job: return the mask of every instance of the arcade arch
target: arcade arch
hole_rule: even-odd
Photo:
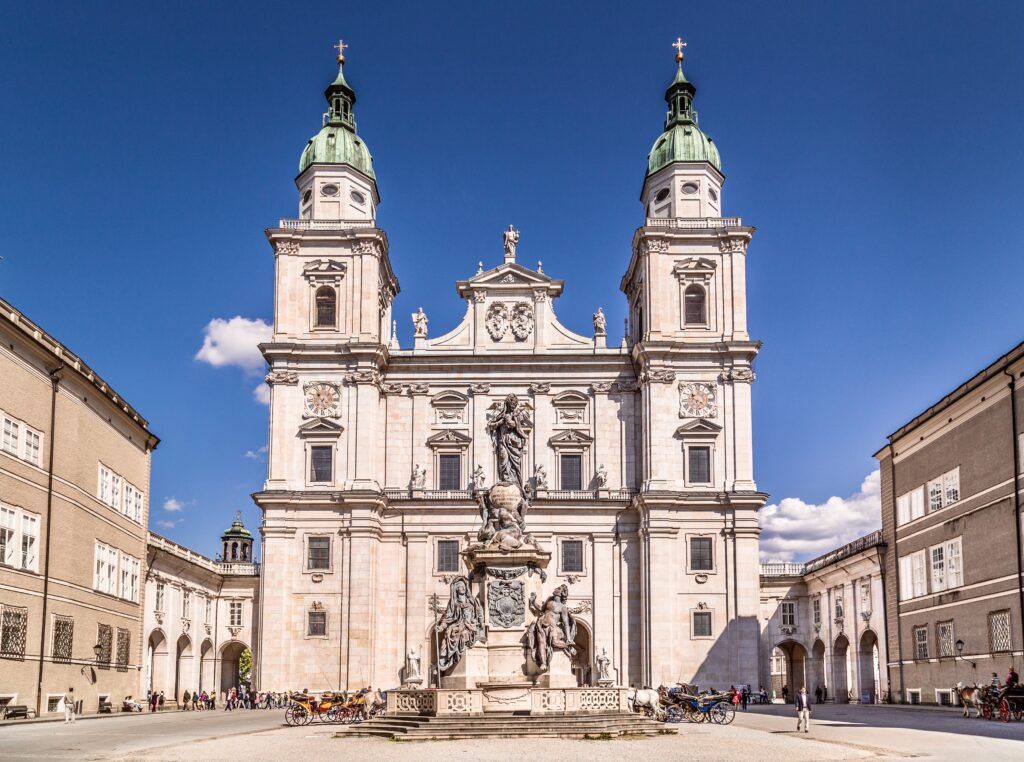
[[[850,672],[849,641],[844,634],[840,634],[834,642],[832,656],[832,682],[831,694],[837,703],[847,703],[849,699],[849,693],[852,684]]]

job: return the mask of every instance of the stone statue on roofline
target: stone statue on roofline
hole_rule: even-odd
[[[411,315],[414,326],[414,338],[426,338],[428,329],[428,319],[421,306],[416,312]]]
[[[503,234],[504,257],[506,262],[511,261],[515,262],[516,251],[520,236],[519,232],[510,224]]]
[[[595,336],[606,336],[606,318],[601,307],[599,307],[597,311],[593,316],[593,324]]]

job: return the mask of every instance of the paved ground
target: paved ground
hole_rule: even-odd
[[[894,707],[816,706],[810,734],[796,734],[793,709],[779,705],[752,708],[727,727],[682,724],[680,735],[635,740],[577,741],[526,739],[515,741],[463,741],[405,744],[379,739],[335,739],[329,726],[315,724],[305,728],[281,727],[282,710],[226,713],[171,713],[97,719],[67,727],[50,723],[0,727],[0,760],[46,759],[201,760],[370,758],[376,760],[547,760],[596,762],[637,758],[703,760],[794,762],[820,760],[874,759],[983,760],[1024,760],[1024,724],[967,720],[951,712]]]

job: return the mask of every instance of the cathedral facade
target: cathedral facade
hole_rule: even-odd
[[[460,324],[437,332],[422,309],[414,315],[414,345],[401,347],[392,326],[402,252],[393,256],[377,219],[378,191],[370,153],[354,125],[355,92],[346,80],[341,55],[337,77],[328,87],[324,126],[302,151],[297,179],[298,215],[268,230],[276,271],[273,337],[263,347],[271,390],[268,479],[254,498],[263,512],[263,564],[257,682],[261,690],[387,688],[408,682],[411,663],[423,663],[422,687],[437,683],[435,622],[446,607],[453,580],[469,572],[463,554],[484,524],[477,498],[511,468],[490,424],[503,410],[514,409],[522,424],[523,442],[513,465],[529,503],[526,522],[536,544],[551,554],[542,595],[566,584],[569,608],[578,623],[572,669],[579,684],[651,685],[692,682],[707,686],[759,683],[758,510],[766,500],[752,477],[751,366],[760,346],[747,335],[744,261],[754,229],[721,214],[724,177],[717,147],[699,128],[680,54],[664,125],[648,157],[636,232],[619,265],[630,317],[626,336],[610,340],[601,310],[594,315],[592,335],[579,335],[560,323],[552,306],[565,287],[564,281],[517,261],[518,230],[504,230],[501,261],[454,284],[466,310]]]

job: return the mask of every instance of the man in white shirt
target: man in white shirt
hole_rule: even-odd
[[[75,724],[75,707],[74,690],[72,686],[63,697],[64,708],[65,724]]]
[[[809,725],[811,708],[811,704],[809,696],[806,691],[806,687],[802,686],[796,698],[796,707],[798,718],[797,733],[803,728],[805,733],[809,733]]]

